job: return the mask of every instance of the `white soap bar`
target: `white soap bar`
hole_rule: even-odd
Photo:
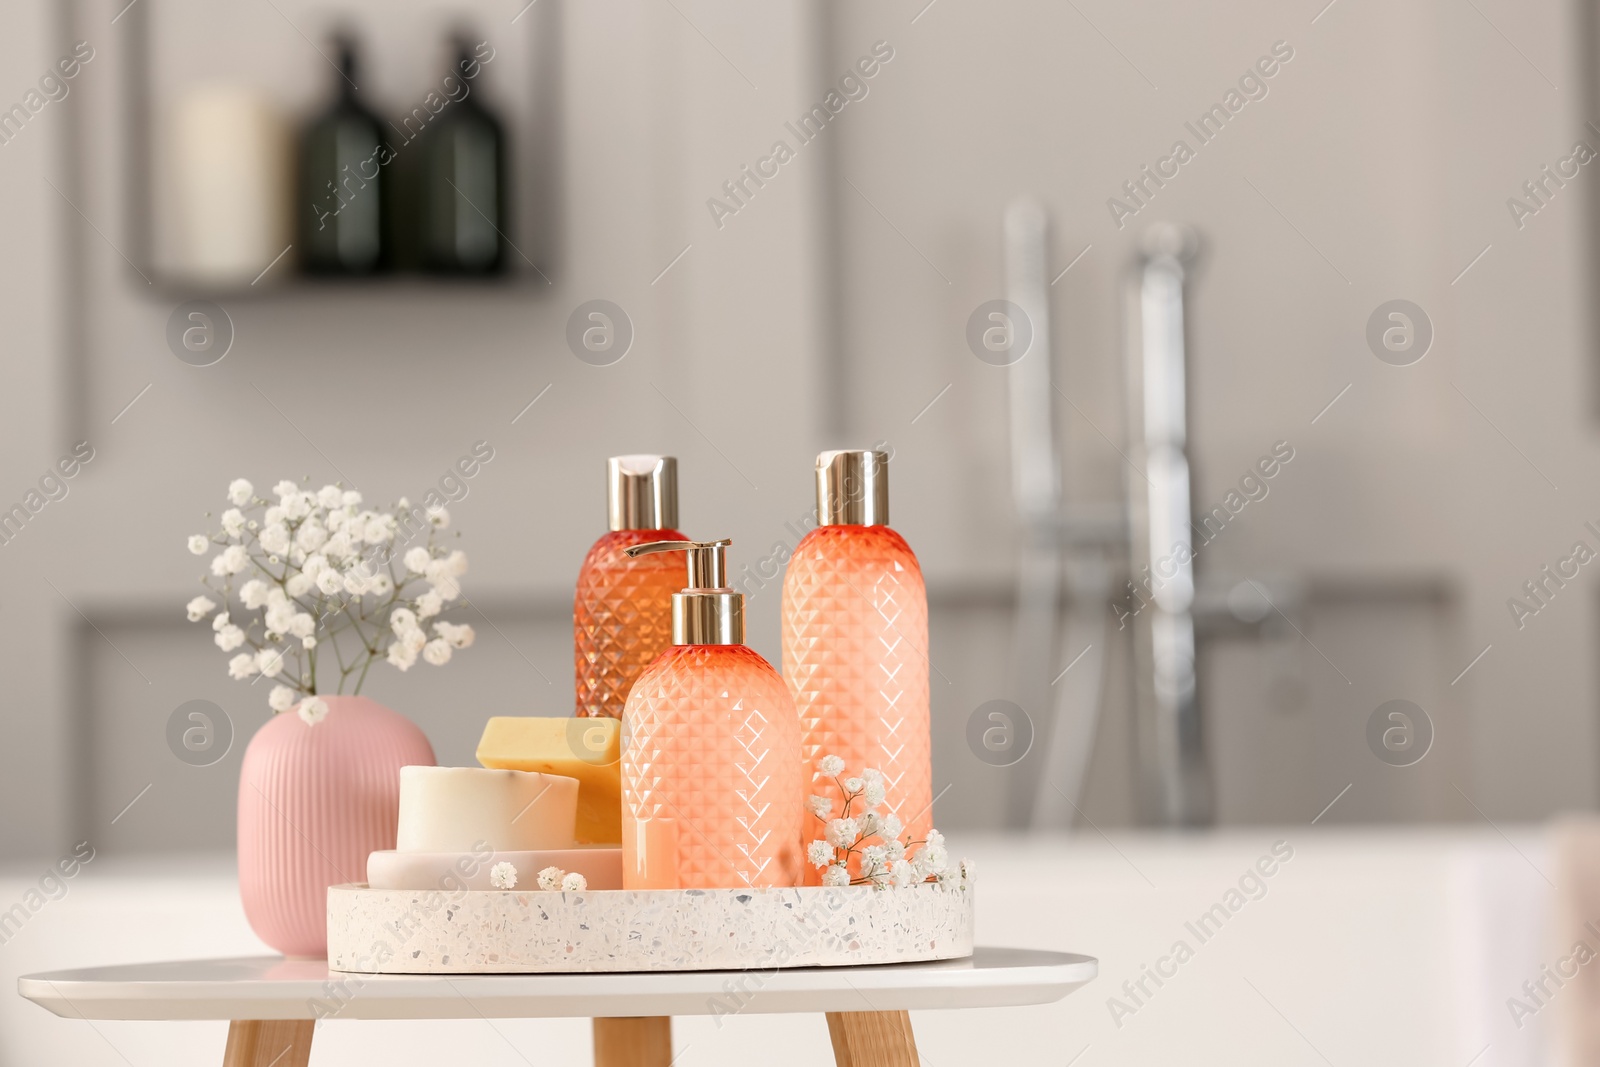
[[[576,846],[574,834],[578,788],[576,779],[540,773],[497,769],[408,766],[401,768],[397,851],[470,853],[486,847],[496,852],[566,849]]]

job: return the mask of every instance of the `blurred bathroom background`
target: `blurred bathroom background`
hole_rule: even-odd
[[[1026,1012],[990,1012],[982,1035],[952,1016],[928,1024],[957,1050],[1013,1039],[1019,1063],[1235,1062],[1243,1051],[1278,1062],[1585,1063],[1578,983],[1525,1019],[1507,1003],[1572,941],[1549,931],[1594,887],[1569,883],[1561,860],[1600,799],[1599,599],[1579,544],[1600,551],[1595,365],[1597,50],[1593,0],[1189,4],[954,0],[448,0],[27,0],[9,6],[0,48],[0,310],[5,328],[0,510],[26,506],[0,545],[0,658],[8,691],[0,756],[0,890],[18,897],[35,867],[88,839],[99,857],[70,895],[0,946],[3,974],[128,959],[258,952],[226,887],[240,755],[269,707],[183,615],[201,571],[182,543],[221,509],[230,479],[342,481],[377,502],[441,492],[472,563],[465,585],[479,642],[446,669],[378,670],[366,691],[424,727],[442,763],[467,764],[486,716],[571,712],[573,579],[604,520],[604,457],[646,451],[678,456],[685,532],[732,539],[754,648],[777,661],[780,565],[812,517],[812,459],[821,448],[877,446],[892,452],[892,521],[919,553],[930,589],[936,822],[991,866],[988,939],[1099,954],[1103,977],[1028,1032]],[[346,83],[402,144],[405,116],[435,111],[456,34],[480,50],[468,97],[501,125],[501,190],[459,225],[495,220],[497,269],[310,275],[294,146]],[[1278,839],[1300,854],[1231,947],[1192,965],[1216,970],[1119,1021],[1107,1000]],[[107,1024],[108,1041],[18,1002],[5,1007],[0,1062],[35,1062],[70,1032],[73,1062],[161,1061],[160,1032]],[[1193,596],[1128,591],[1185,508],[1194,521]],[[167,719],[191,699],[220,706],[232,745],[207,767],[173,758]],[[993,301],[1009,301],[1035,334],[1022,356],[983,345]],[[595,300],[626,343],[599,356],[578,342]],[[27,494],[83,441],[93,456],[34,509]],[[524,1048],[585,1038],[571,1027],[507,1024]],[[180,341],[191,322],[227,340],[215,361]],[[196,1023],[182,1054],[209,1063],[221,1040]],[[339,72],[336,32],[357,44],[356,79]],[[468,479],[454,465],[483,441],[493,457]],[[129,899],[153,900],[144,933],[128,930]],[[496,1040],[482,1062],[520,1062]],[[1177,411],[1177,446],[1156,431]]]

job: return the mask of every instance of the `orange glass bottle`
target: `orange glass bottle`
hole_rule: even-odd
[[[661,556],[632,561],[623,554],[628,546],[663,540],[679,540],[675,457],[632,454],[608,459],[608,532],[595,542],[584,560],[578,576],[574,605],[576,715],[621,718],[630,688],[644,669],[671,643],[671,595],[681,587],[681,566]]]
[[[820,454],[816,464],[818,526],[800,541],[786,567],[782,601],[783,674],[795,698],[801,725],[804,777],[812,793],[837,798],[837,787],[821,781],[818,760],[830,754],[843,758],[850,776],[872,767],[883,772],[888,800],[881,814],[897,814],[914,842],[924,840],[932,824],[928,615],[924,581],[917,559],[905,540],[888,525],[888,456],[878,451],[833,451]],[[818,885],[821,871],[807,867],[807,882]]]
[[[797,886],[802,882],[802,778],[799,725],[792,697],[775,668],[743,643],[743,596],[725,585],[725,541],[707,543],[676,541],[634,546],[626,554],[645,560],[651,553],[686,551],[689,563],[689,586],[672,596],[673,644],[641,674],[628,699],[622,726],[626,742],[622,756],[623,885],[625,889],[688,889]]]

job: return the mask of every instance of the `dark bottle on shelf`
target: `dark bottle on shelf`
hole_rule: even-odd
[[[463,35],[454,40],[455,62],[442,81],[443,93],[429,99],[442,101],[436,114],[426,107],[407,117],[408,130],[413,121],[428,116],[415,141],[414,182],[414,239],[418,265],[425,271],[442,274],[479,275],[498,273],[507,267],[507,154],[505,133],[499,120],[480,101],[481,49]]]
[[[384,139],[380,119],[359,101],[355,44],[348,36],[336,38],[338,73],[335,103],[304,130],[300,150],[297,204],[300,263],[305,273],[330,275],[366,275],[386,269],[391,261],[386,218],[389,209],[386,168],[394,153]]]

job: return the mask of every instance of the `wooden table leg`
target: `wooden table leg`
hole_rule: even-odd
[[[670,1067],[672,1059],[671,1017],[593,1018],[594,1056],[596,1067]]]
[[[315,1020],[236,1020],[231,1022],[222,1067],[304,1067],[308,1064]]]
[[[826,1013],[837,1067],[920,1067],[908,1013],[903,1011]]]

